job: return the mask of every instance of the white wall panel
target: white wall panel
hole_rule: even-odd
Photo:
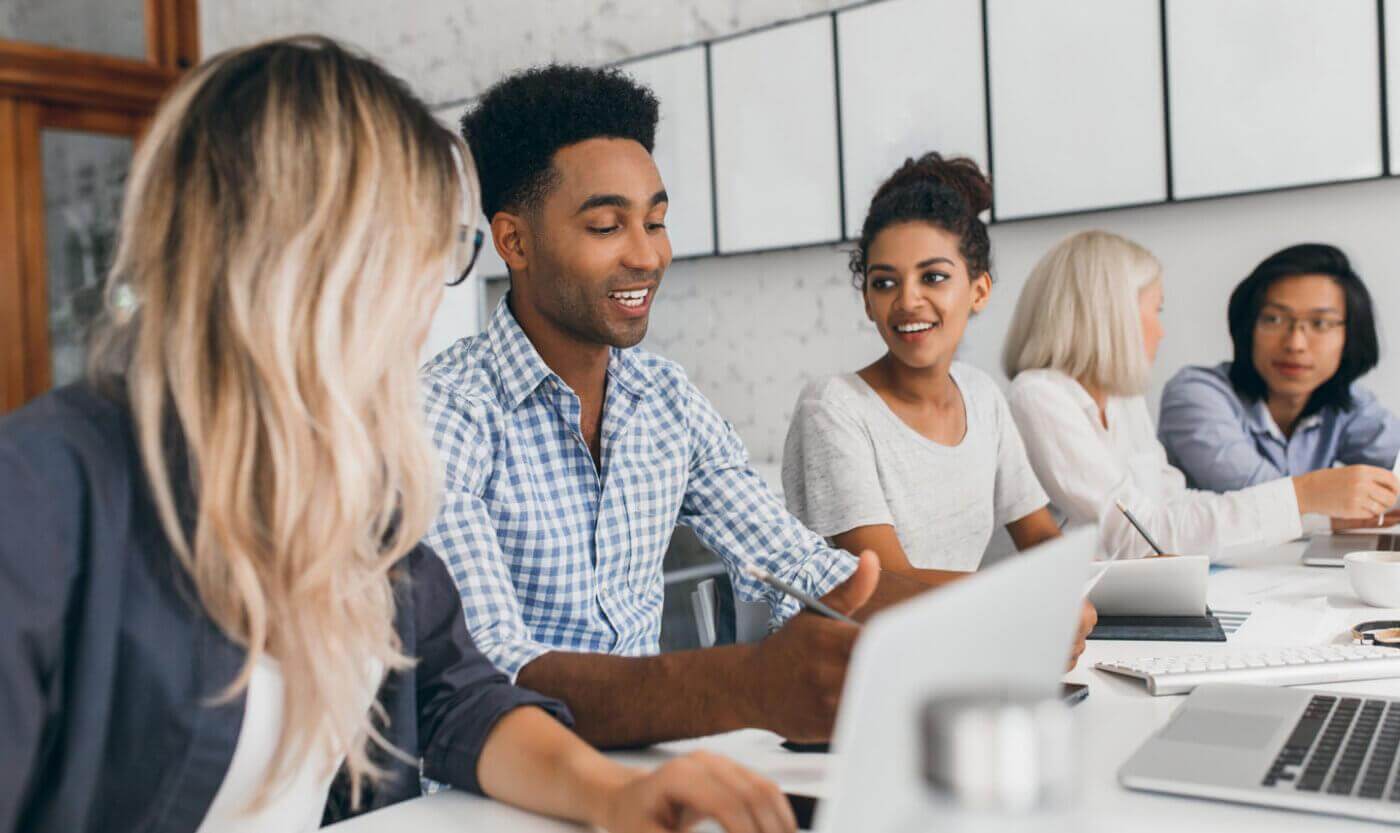
[[[1387,108],[1388,114],[1389,174],[1400,174],[1400,112],[1400,4],[1392,0],[1382,0],[1384,6],[1385,26],[1384,36],[1386,47]]]
[[[1157,0],[987,0],[992,120],[992,145],[996,219],[1077,211],[1162,200],[1166,197],[1166,158],[1162,87],[1160,9]]]
[[[1229,0],[1167,0],[1169,77],[1175,197],[1186,198],[1377,176],[1382,173],[1377,19],[1375,3],[1362,0]]]
[[[667,229],[675,258],[714,253],[713,214],[707,79],[704,47],[700,46],[627,63],[620,67],[653,91],[660,103],[660,118],[653,155],[667,189],[670,202],[667,215]]]
[[[833,34],[831,17],[824,16],[715,43],[711,48],[717,176],[719,249],[728,253],[832,241],[841,236]]]
[[[857,238],[875,188],[907,158],[935,150],[948,155],[970,156],[986,170],[986,122],[983,72],[981,0],[893,0],[855,8],[837,15],[846,227],[846,237]]]

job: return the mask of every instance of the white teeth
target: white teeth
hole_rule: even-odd
[[[934,324],[926,322],[899,325],[895,328],[897,332],[906,333],[918,332],[932,329]]]
[[[644,304],[649,291],[646,289],[610,292],[609,297],[628,307],[639,307]]]

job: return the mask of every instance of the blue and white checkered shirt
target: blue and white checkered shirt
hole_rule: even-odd
[[[634,348],[611,352],[601,433],[601,470],[596,466],[579,430],[580,400],[540,358],[503,299],[484,334],[461,340],[434,358],[423,370],[427,418],[447,471],[443,509],[427,540],[446,562],[459,587],[467,624],[478,647],[512,678],[536,657],[555,650],[637,656],[658,652],[663,598],[662,559],[677,522],[691,527],[703,543],[722,558],[741,598],[768,601],[780,620],[795,614],[797,604],[737,571],[745,559],[753,559],[778,577],[821,596],[854,573],[856,559],[831,547],[793,518],[750,466],[740,439],[674,363]]]

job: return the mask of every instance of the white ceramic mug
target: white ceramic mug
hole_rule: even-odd
[[[1345,569],[1353,589],[1363,602],[1374,607],[1389,608],[1400,608],[1400,552],[1388,551],[1360,551],[1347,554],[1344,558]]]

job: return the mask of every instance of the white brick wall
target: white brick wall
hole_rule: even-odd
[[[407,79],[430,103],[443,104],[475,95],[505,72],[551,60],[602,63],[846,5],[826,0],[481,0],[386,3],[379,0],[205,0],[200,9],[205,53],[255,39],[301,31],[318,31],[362,45]],[[1157,253],[1166,267],[1167,333],[1155,375],[1158,386],[1182,364],[1213,362],[1226,357],[1225,302],[1230,289],[1261,257],[1287,244],[1309,240],[1332,242],[1347,251],[1372,289],[1381,312],[1383,345],[1400,324],[1400,282],[1391,274],[1400,262],[1400,183],[1385,181],[995,226],[992,236],[997,283],[990,309],[970,326],[962,357],[998,374],[1000,342],[1025,273],[1045,249],[1072,231],[1098,226],[1134,237]],[[672,266],[659,298],[646,346],[679,361],[743,435],[756,461],[777,462],[795,396],[806,378],[860,367],[880,353],[881,345],[849,284],[842,250],[822,248],[685,262]],[[1400,408],[1400,360],[1390,354],[1366,381],[1392,408]]]

